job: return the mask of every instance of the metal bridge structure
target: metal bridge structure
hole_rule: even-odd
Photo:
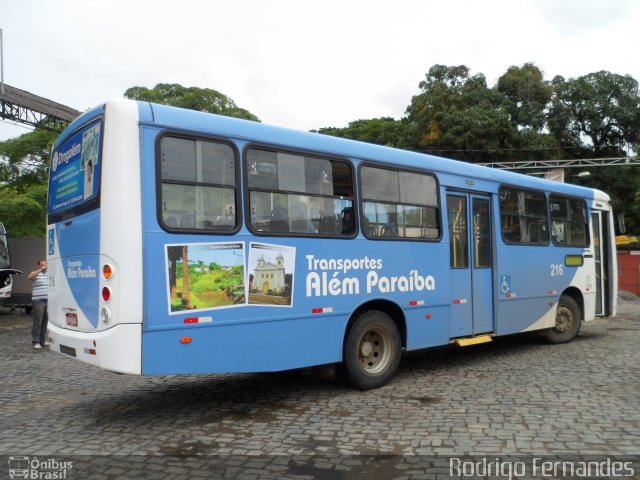
[[[629,156],[627,157],[617,157],[607,158],[585,159],[551,160],[525,161],[508,161],[488,163],[479,163],[478,165],[501,169],[516,170],[549,170],[559,168],[588,168],[610,166],[640,165],[640,157],[636,156]]]
[[[72,108],[3,83],[0,92],[0,118],[11,121],[57,132],[62,132],[66,126],[78,116],[81,112]]]
[[[585,172],[584,169],[590,169],[596,167],[611,167],[615,166],[640,165],[640,157],[636,156],[628,156],[626,157],[618,157],[586,159],[550,160],[526,161],[509,161],[485,163],[479,163],[478,165],[499,169],[511,170],[530,175],[543,175],[546,179],[564,182],[566,176],[565,169],[583,169],[582,173],[574,176],[589,176],[589,171]]]

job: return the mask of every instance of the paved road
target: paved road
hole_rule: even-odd
[[[420,478],[419,462],[434,456],[559,455],[640,455],[640,303],[629,301],[622,304],[617,318],[592,322],[584,326],[579,337],[570,344],[550,346],[534,336],[515,336],[464,349],[442,348],[404,355],[398,375],[386,387],[366,392],[352,390],[305,372],[230,375],[135,377],[106,372],[47,351],[34,351],[29,343],[30,317],[0,309],[1,408],[0,413],[0,455],[75,459],[77,468],[66,477],[70,479],[83,464],[94,478],[176,478],[189,469],[193,476],[256,479],[271,476],[281,478],[347,478],[373,472],[376,478]],[[207,455],[208,464],[184,455]],[[0,464],[0,476],[8,471]]]

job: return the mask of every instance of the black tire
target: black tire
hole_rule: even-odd
[[[558,303],[556,315],[556,326],[547,330],[545,336],[547,341],[552,344],[566,343],[574,339],[577,335],[580,329],[582,321],[580,309],[574,299],[568,296],[562,295]]]
[[[401,351],[401,344],[400,335],[394,321],[386,314],[380,311],[372,310],[361,313],[349,330],[343,348],[343,362],[338,365],[337,375],[340,380],[358,389],[367,390],[383,386],[391,379],[396,372],[400,361]]]

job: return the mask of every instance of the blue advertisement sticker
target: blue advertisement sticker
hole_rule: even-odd
[[[99,263],[98,256],[78,256],[76,257],[66,257],[63,262],[64,270],[65,275],[71,290],[82,312],[93,326],[97,328],[98,320],[99,278],[98,273],[100,268]]]
[[[95,197],[98,193],[100,181],[100,167],[102,122],[95,122],[77,132],[62,143],[53,153],[51,161],[51,167],[49,193],[49,213],[54,214],[81,204]]]

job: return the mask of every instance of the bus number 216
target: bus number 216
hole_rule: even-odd
[[[563,265],[561,264],[551,264],[551,276],[563,276]]]

